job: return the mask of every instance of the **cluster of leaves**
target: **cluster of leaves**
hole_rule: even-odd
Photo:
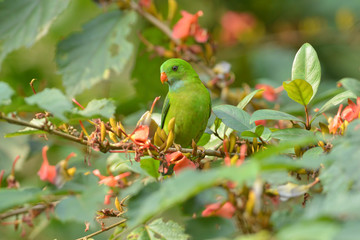
[[[339,81],[340,90],[319,102],[316,98],[321,79],[320,63],[313,47],[306,43],[298,51],[293,62],[291,80],[283,82],[283,87],[275,89],[268,85],[258,85],[253,91],[249,90],[236,105],[215,105],[206,131],[197,145],[193,144],[191,149],[180,149],[174,145],[170,125],[168,135],[159,129],[154,119],[153,108],[142,116],[134,130],[114,119],[115,105],[111,99],[91,100],[84,109],[73,97],[107,77],[113,72],[121,73],[131,57],[134,46],[128,39],[131,28],[139,14],[155,24],[162,23],[161,15],[151,1],[116,1],[116,8],[100,15],[85,25],[82,31],[62,40],[58,46],[56,59],[67,95],[54,88],[46,88],[28,97],[19,96],[6,82],[0,82],[0,119],[27,128],[6,134],[7,138],[32,134],[53,138],[52,134],[83,145],[87,152],[78,154],[90,162],[91,152],[102,151],[106,161],[101,161],[104,176],[95,166],[88,166],[69,152],[66,159],[50,165],[47,155],[48,146],[43,147],[43,163],[37,171],[43,187],[30,186],[16,176],[16,167],[19,158],[15,158],[11,172],[5,169],[0,172],[0,223],[22,229],[23,236],[30,231],[33,237],[44,231],[44,224],[62,226],[70,221],[93,228],[101,229],[94,235],[116,227],[109,239],[213,239],[351,239],[358,235],[359,213],[359,180],[357,172],[359,150],[356,144],[359,139],[360,81],[348,78]],[[11,51],[22,46],[29,46],[46,33],[53,19],[66,8],[69,2],[21,1],[0,2],[0,19],[12,13],[12,9],[21,6],[17,13],[25,18],[29,8],[45,13],[41,19],[31,19],[16,26],[0,25],[0,30],[3,50],[0,54],[0,61]],[[208,33],[197,23],[202,11],[193,15],[182,11],[182,16],[168,36],[175,47],[167,50],[144,40],[155,53],[167,57],[179,56],[191,59],[198,59],[212,51]],[[219,88],[226,89],[233,82],[233,75],[226,63],[220,63],[210,70],[209,87],[215,96]],[[291,100],[301,105],[305,111],[297,114],[281,111],[275,103],[273,109],[257,109],[261,106],[272,106],[270,102],[276,102],[283,89]],[[176,1],[168,1],[168,20],[172,21],[176,7]],[[325,112],[341,104],[335,117],[326,117]],[[27,113],[36,113],[34,119],[28,122],[21,119]],[[17,38],[23,28],[30,31],[26,38]],[[349,105],[343,109],[342,103],[347,100]],[[46,210],[50,219],[42,218]],[[117,220],[112,226],[108,220]],[[85,228],[79,225],[80,233]],[[356,104],[349,99],[357,99]]]

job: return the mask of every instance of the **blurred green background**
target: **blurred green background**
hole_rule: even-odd
[[[223,61],[229,62],[236,77],[232,87],[237,88],[246,83],[253,87],[257,83],[265,83],[278,87],[284,81],[291,77],[291,66],[296,52],[303,43],[308,42],[316,49],[322,67],[322,80],[319,90],[320,94],[334,88],[337,81],[344,77],[360,78],[360,0],[319,0],[315,1],[279,0],[268,1],[264,0],[229,0],[225,1],[217,0],[182,0],[178,2],[179,10],[185,10],[192,13],[202,10],[205,14],[199,18],[200,25],[208,30],[216,50],[212,60],[214,64]],[[129,39],[136,48],[123,72],[119,74],[111,73],[108,79],[100,82],[76,96],[77,101],[85,105],[94,98],[110,98],[115,100],[117,117],[130,127],[135,124],[139,117],[149,106],[154,98],[161,95],[163,100],[168,88],[160,84],[159,66],[166,59],[147,51],[145,46],[138,38],[139,32],[154,44],[169,48],[169,40],[146,21],[138,17],[136,25],[132,29]],[[46,88],[59,88],[65,92],[55,59],[56,51],[58,43],[72,34],[82,30],[82,26],[88,21],[109,10],[90,0],[71,1],[69,5],[55,21],[46,35],[29,48],[23,47],[8,54],[2,64],[0,72],[0,80],[9,83],[19,96],[33,95],[29,82],[34,78],[38,80],[33,84],[38,91]],[[77,152],[78,156],[70,164],[85,169],[83,162],[84,149],[71,143],[53,137],[47,142],[36,136],[22,136],[11,139],[0,139],[0,169],[10,169],[12,161],[16,155],[22,155],[16,174],[22,186],[42,185],[36,174],[41,162],[40,152],[43,145],[56,142],[59,147],[51,146],[48,154],[51,164],[63,159],[72,151]],[[231,23],[225,21],[224,17],[230,10],[242,15],[248,27],[238,32],[235,37],[230,39],[225,37],[224,25]],[[62,231],[68,239],[83,234],[83,225],[78,223],[71,225],[52,220],[46,232]],[[93,168],[105,169],[105,162],[108,155],[100,154],[92,154]],[[0,131],[1,135],[21,128],[0,122]],[[155,4],[162,14],[167,14],[167,1],[157,0]],[[16,239],[20,234],[8,228],[3,239]],[[178,12],[171,26],[182,16]],[[161,112],[161,104],[157,104],[156,112]],[[34,237],[33,239],[50,239]],[[99,239],[106,238],[102,235]]]

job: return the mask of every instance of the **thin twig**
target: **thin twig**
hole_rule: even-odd
[[[48,203],[44,203],[38,204],[34,206],[31,206],[20,208],[6,212],[2,214],[0,214],[0,220],[1,220],[17,215],[29,212],[31,210],[35,210],[40,211],[44,210],[50,206],[54,206],[60,201],[55,201],[57,202]]]
[[[109,230],[115,227],[120,225],[126,221],[128,219],[124,219],[120,221],[111,225],[108,227],[106,227],[98,231],[83,237],[76,239],[79,240],[86,240],[101,233]]]

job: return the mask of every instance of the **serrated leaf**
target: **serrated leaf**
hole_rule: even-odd
[[[52,113],[54,116],[59,118],[60,119],[65,121],[67,119],[64,114],[67,112],[70,112],[72,108],[72,104],[69,100],[60,90],[56,89],[48,89],[48,88],[43,90],[43,91],[29,97],[25,98],[26,103],[32,105],[36,105],[41,108],[47,111]]]
[[[149,175],[155,178],[158,178],[160,175],[159,171],[160,161],[152,158],[142,158],[140,162],[140,165],[142,169],[146,171]]]
[[[349,98],[351,98],[355,99],[356,97],[356,95],[352,92],[350,90],[346,90],[348,91],[343,92],[339,94],[338,94],[325,103],[319,110],[316,114],[313,119],[318,116],[322,113],[326,111],[332,107],[337,106],[341,103]]]
[[[316,95],[321,78],[321,69],[319,60],[317,54],[315,50],[309,43],[305,43],[298,51],[294,59],[292,69],[292,80],[301,79],[305,80],[306,82],[310,84],[312,88],[312,92],[309,100],[306,104],[311,101],[312,98]]]
[[[295,79],[295,80],[283,82],[283,86],[285,90],[286,90],[289,97],[290,98],[295,101],[305,106],[309,103],[313,95],[313,89],[311,85],[306,81],[302,79]]]
[[[250,115],[246,112],[234,106],[230,105],[220,105],[213,108],[213,110],[214,114],[220,119],[221,119],[224,124],[233,129],[239,132],[249,130],[253,127],[255,127],[255,124],[250,124]]]
[[[69,0],[56,1],[40,0],[6,0],[0,2],[0,67],[7,54],[23,46],[30,47],[38,40],[48,33],[48,31],[51,24],[62,11],[68,6]]]
[[[91,101],[90,101],[86,107],[86,108],[82,110],[74,109],[73,112],[87,118],[94,118],[103,117],[108,119],[112,117],[114,115],[116,108],[113,101],[108,99],[95,99]]]
[[[290,120],[295,121],[302,122],[302,120],[294,116],[284,112],[268,109],[263,109],[254,112],[250,119],[250,123],[253,123],[258,120]]]
[[[344,78],[339,81],[343,87],[347,90],[349,90],[355,94],[356,96],[360,96],[360,81],[358,79],[350,78]]]
[[[238,105],[236,106],[241,109],[242,109],[246,108],[245,107],[252,99],[259,91],[263,91],[263,89],[260,89],[256,90],[250,93],[242,99]]]
[[[186,170],[173,178],[168,179],[161,183],[154,183],[146,185],[141,191],[132,197],[129,201],[127,214],[129,218],[128,226],[135,226],[148,220],[157,214],[185,201],[186,200],[202,191],[222,182],[226,179],[242,184],[245,181],[254,179],[258,171],[258,165],[254,162],[249,162],[238,167],[230,168],[226,167],[222,167],[204,172],[200,172],[191,170]]]
[[[146,230],[147,229],[148,234],[150,231],[154,234],[149,235],[149,239],[154,240],[158,239],[165,240],[170,240],[174,239],[181,240],[185,240],[189,239],[189,236],[183,232],[185,229],[177,223],[173,221],[169,220],[170,221],[165,222],[161,219],[158,219],[145,226]],[[155,233],[157,237],[153,237],[155,236]]]
[[[124,12],[117,10],[101,14],[83,26],[83,31],[72,35],[59,43],[56,55],[56,61],[59,67],[59,71],[63,76],[63,84],[66,89],[67,95],[73,96],[80,93],[84,90],[107,78],[111,70],[117,73],[122,72],[128,63],[134,48],[133,44],[126,39],[130,33],[132,25],[136,20],[137,16],[134,11]]]
[[[218,238],[222,239],[226,237],[230,237],[236,230],[236,226],[232,220],[219,217],[196,217],[198,218],[191,219],[186,222],[186,232],[194,239],[218,239]]]

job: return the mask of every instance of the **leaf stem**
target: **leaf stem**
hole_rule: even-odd
[[[305,108],[306,121],[305,126],[306,130],[310,130],[311,129],[311,125],[310,121],[309,116],[307,105],[304,106]]]

